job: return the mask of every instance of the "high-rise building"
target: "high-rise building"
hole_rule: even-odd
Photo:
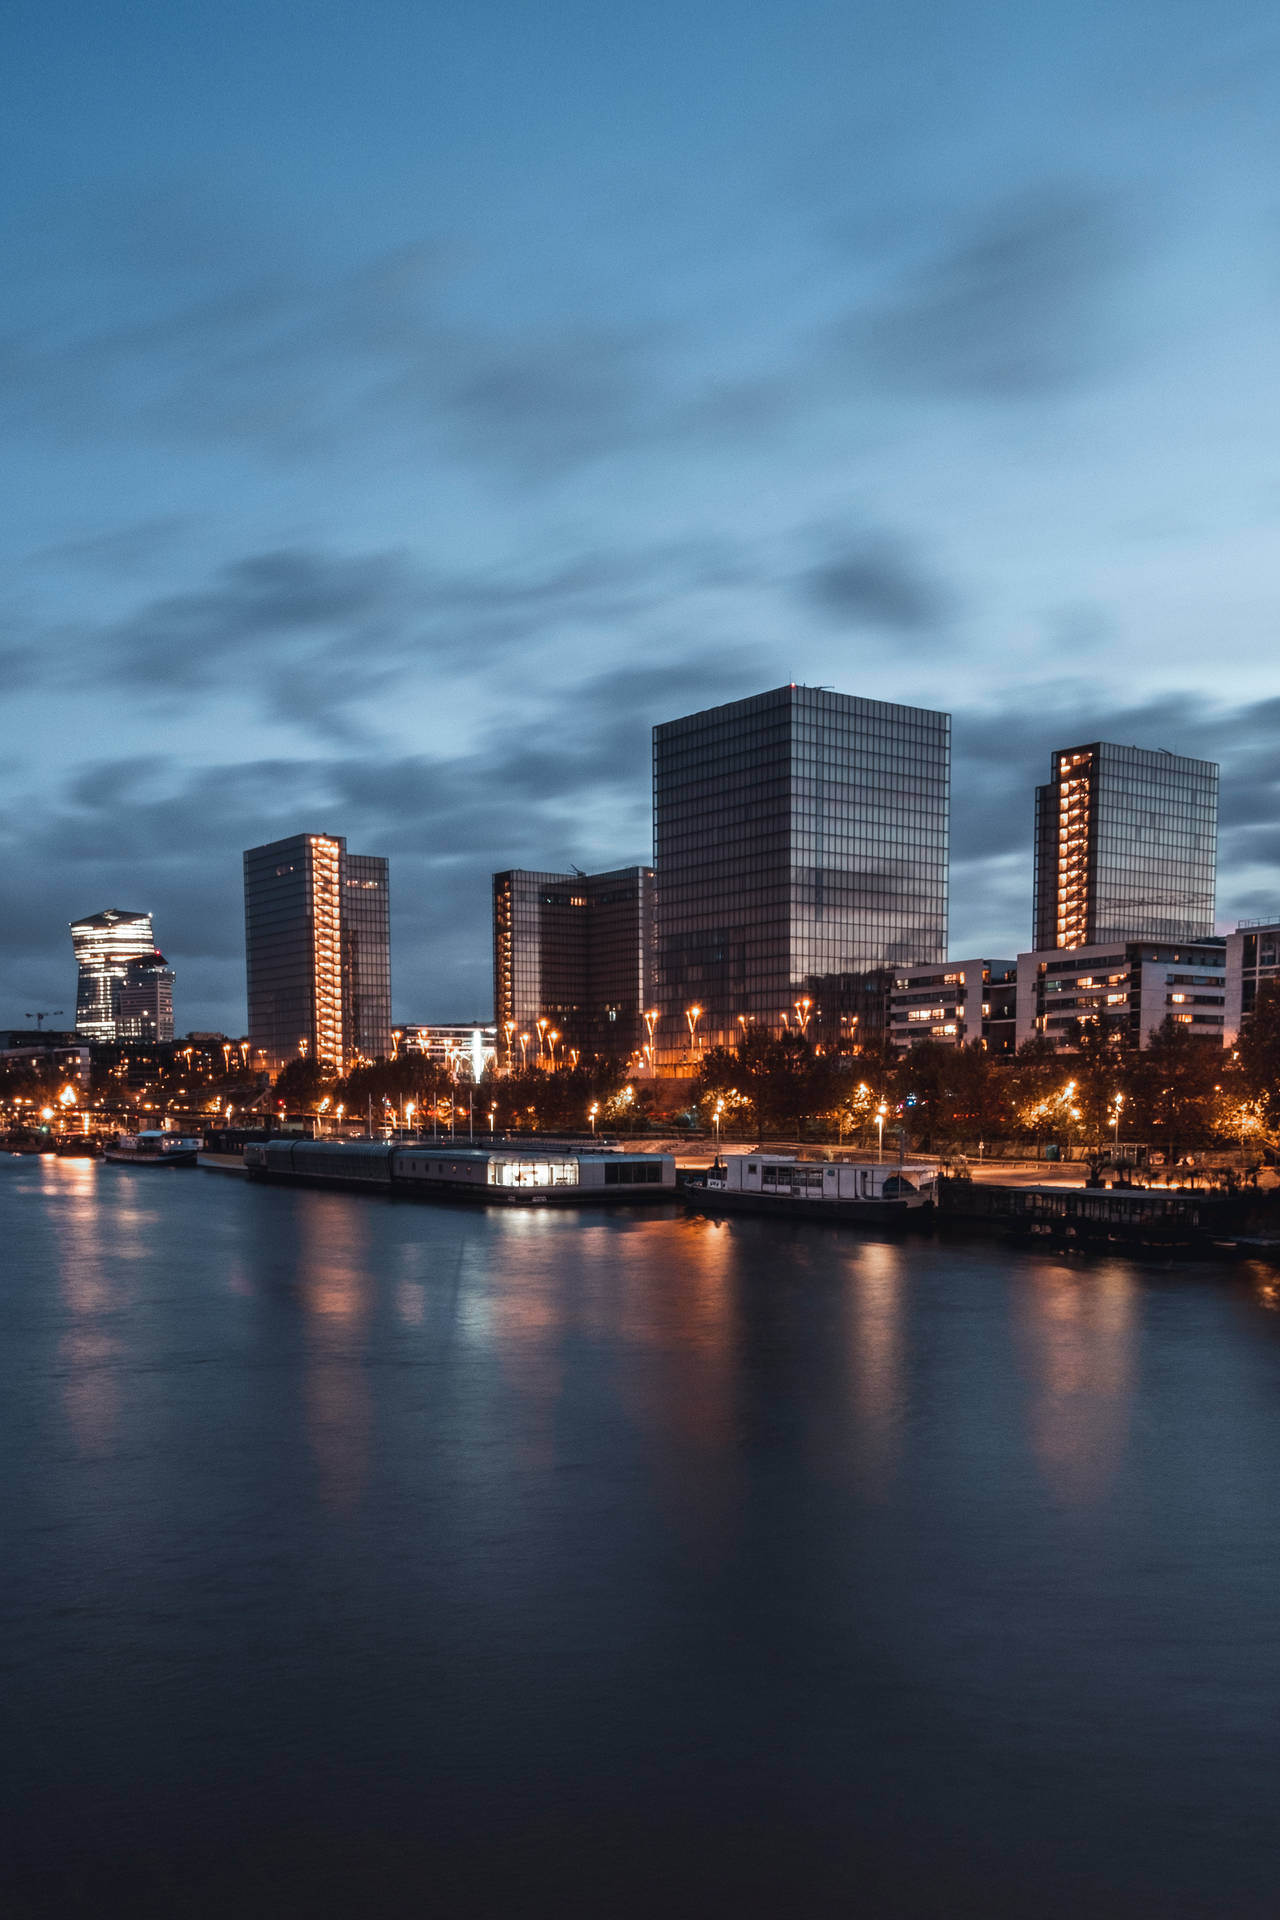
[[[1213,935],[1216,873],[1218,769],[1215,764],[1164,752],[1100,742],[1054,752],[1050,782],[1036,789],[1034,946],[1037,952],[1141,939],[1183,943]]]
[[[496,1021],[502,1065],[548,1060],[552,1048],[558,1061],[573,1053],[629,1057],[645,1043],[644,1015],[652,992],[653,869],[637,866],[592,875],[512,870],[493,876],[494,969]]]
[[[173,974],[156,948],[151,915],[110,908],[70,925],[73,948],[78,965],[76,1032],[84,1039],[109,1043],[129,1039],[173,1041]],[[144,1007],[150,1009],[154,1021],[145,1032],[132,1030],[144,1017]]]
[[[297,1056],[315,1058],[344,1073],[361,1058],[376,1059],[392,1052],[388,872],[386,859],[348,854],[343,837],[301,834],[245,852],[244,863],[249,1040],[252,1060],[275,1071]]]
[[[683,1070],[709,1045],[734,1044],[748,1023],[776,1032],[797,1024],[809,1036],[835,1024],[829,1009],[854,981],[889,966],[942,962],[947,942],[950,719],[946,714],[792,684],[660,725],[654,729],[654,821],[657,882],[657,1054],[668,1070]]]
[[[121,1042],[169,1043],[174,1037],[173,1004],[174,971],[166,965],[163,955],[156,951],[151,957],[129,961],[117,995],[116,1039]]]

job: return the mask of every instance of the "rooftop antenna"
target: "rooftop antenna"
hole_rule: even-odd
[[[579,877],[586,878],[585,871],[571,862],[569,863],[571,871]]]
[[[43,1018],[59,1016],[65,1012],[61,1008],[53,1010],[41,1010],[34,1012],[28,1012],[25,1017],[35,1020],[38,1033],[42,1029]]]

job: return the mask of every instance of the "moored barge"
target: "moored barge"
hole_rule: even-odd
[[[368,1140],[311,1141],[275,1139],[245,1145],[244,1166],[250,1179],[388,1193],[424,1199],[461,1200],[484,1204],[547,1204],[565,1206],[675,1199],[675,1160],[670,1154],[561,1148],[548,1145],[465,1145],[422,1143],[393,1144]]]
[[[719,1158],[708,1172],[683,1175],[682,1186],[687,1200],[710,1212],[753,1212],[879,1225],[922,1224],[933,1210],[939,1163],[924,1159],[881,1161],[853,1157],[816,1160],[760,1152]]]

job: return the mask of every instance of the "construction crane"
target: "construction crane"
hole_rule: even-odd
[[[65,1010],[59,1009],[52,1010],[41,1010],[34,1012],[28,1012],[25,1017],[29,1020],[35,1019],[37,1032],[42,1031],[43,1018],[61,1016]]]

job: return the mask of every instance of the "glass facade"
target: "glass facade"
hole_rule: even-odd
[[[501,1066],[568,1060],[572,1051],[628,1058],[644,1044],[643,1014],[651,993],[653,932],[653,870],[639,866],[590,875],[513,870],[493,875],[493,903],[495,1006]]]
[[[657,983],[658,1057],[670,1069],[690,1064],[709,1045],[734,1044],[748,1022],[776,1032],[798,1023],[810,1038],[841,1020],[835,1005],[850,1000],[844,1018],[851,1022],[858,993],[880,968],[942,960],[947,937],[950,716],[802,686],[789,686],[657,726],[654,731],[654,820],[658,902]]]
[[[170,1043],[174,1036],[173,1005],[174,972],[165,963],[158,951],[147,959],[130,961],[117,995],[116,1039],[123,1042]]]
[[[1036,789],[1034,947],[1038,951],[1131,939],[1182,941],[1207,938],[1213,934],[1216,876],[1218,769],[1215,764],[1142,748],[1095,743],[1054,753],[1051,782]]]
[[[151,914],[109,909],[69,926],[78,967],[76,1033],[90,1041],[109,1042],[131,1038],[173,1041],[173,975],[155,946]],[[144,1017],[149,1006],[155,1025],[153,1030],[124,1033],[121,1027],[122,994],[128,995],[125,1018],[131,1025]]]
[[[391,1053],[389,914],[386,860],[377,857],[348,855],[342,837],[300,834],[244,853],[249,1041],[252,1061],[273,1071],[300,1055],[321,1060],[343,1073],[361,1057],[374,1059]]]

